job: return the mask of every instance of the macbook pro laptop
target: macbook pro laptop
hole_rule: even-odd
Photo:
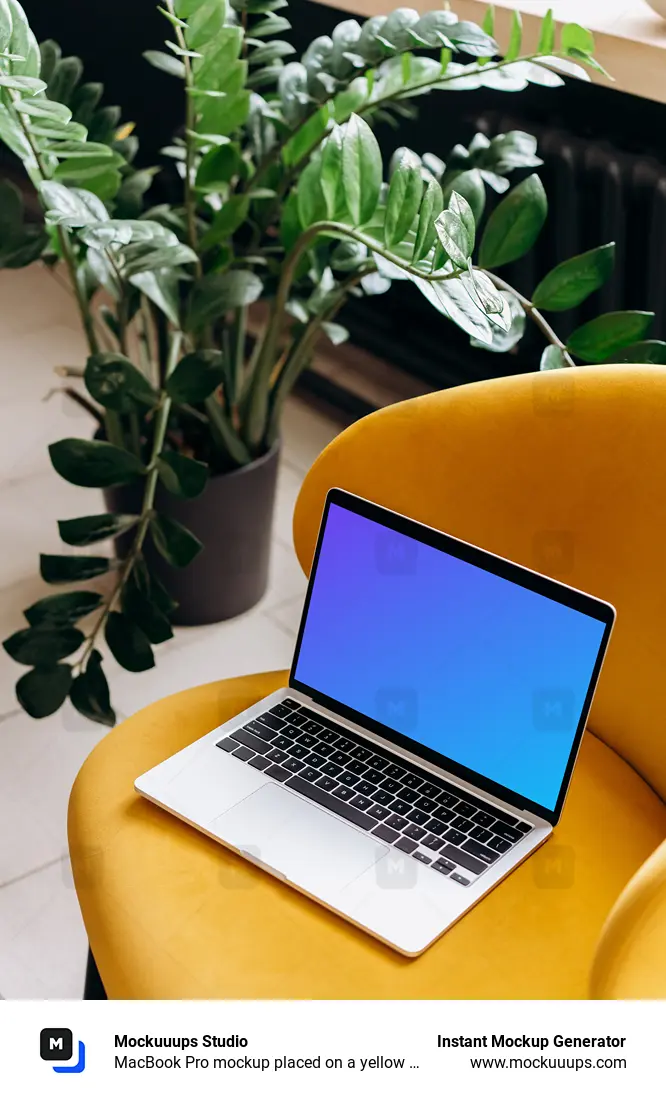
[[[615,615],[610,604],[341,490],[333,488],[327,497],[288,684],[138,778],[135,787],[145,797],[405,955],[417,956],[547,840],[560,817]]]

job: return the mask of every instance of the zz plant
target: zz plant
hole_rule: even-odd
[[[60,440],[49,448],[56,473],[76,485],[106,489],[136,483],[143,487],[137,514],[96,514],[60,522],[61,540],[84,553],[41,556],[41,577],[65,591],[40,599],[25,611],[27,625],[4,642],[8,655],[30,668],[17,683],[17,699],[34,718],[51,714],[67,699],[86,717],[110,725],[115,723],[99,640],[124,668],[137,672],[154,665],[153,646],[171,637],[172,600],[145,564],[148,541],[173,566],[187,566],[201,548],[193,534],[154,507],[158,481],[175,496],[194,497],[205,490],[206,479],[252,462],[276,443],[284,401],[323,334],[336,343],[347,336],[335,317],[349,295],[382,293],[394,279],[409,279],[445,317],[491,351],[507,351],[520,340],[528,317],[545,336],[542,369],[617,359],[664,361],[664,344],[644,339],[652,315],[640,312],[606,314],[562,338],[544,315],[578,305],[610,276],[613,262],[612,243],[566,261],[545,277],[527,299],[497,272],[532,248],[547,216],[547,198],[535,169],[540,163],[532,135],[515,131],[454,146],[446,162],[431,153],[399,149],[385,172],[373,125],[411,116],[418,96],[487,87],[518,92],[531,82],[556,88],[565,74],[588,79],[584,66],[595,68],[592,35],[576,24],[565,25],[557,37],[551,12],[544,18],[537,50],[521,53],[521,23],[517,15],[504,50],[493,39],[492,9],[481,26],[459,19],[448,8],[420,14],[407,7],[360,23],[350,18],[311,43],[299,61],[287,39],[286,0],[163,0],[169,36],[164,51],[149,51],[147,61],[183,84],[183,126],[164,153],[180,189],[175,205],[149,205],[154,169],[134,166],[138,141],[116,107],[100,106],[102,86],[82,82],[82,64],[49,41],[38,47],[18,0],[0,0],[0,137],[21,161],[41,201],[41,223],[26,223],[18,189],[0,182],[0,265],[17,268],[37,260],[66,269],[90,352],[86,365],[63,373],[82,376],[85,396],[68,383],[68,392],[91,411],[96,438]],[[248,331],[248,307],[262,299],[268,316],[254,344]],[[119,558],[87,548],[122,535],[126,550]],[[110,574],[104,593],[75,585]],[[504,196],[485,219],[486,189]],[[518,168],[525,178],[510,190],[509,177]]]

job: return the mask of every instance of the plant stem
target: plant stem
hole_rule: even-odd
[[[152,518],[155,493],[159,475],[157,461],[163,447],[171,404],[171,399],[163,390],[156,415],[153,441],[141,508],[141,514],[136,534],[130,551],[120,566],[115,584],[91,633],[88,637],[81,657],[77,663],[79,669],[83,668],[112,609],[132,571],[140,553]],[[172,337],[165,375],[165,381],[176,365],[180,351],[182,336],[181,332],[175,332]]]
[[[503,279],[492,272],[484,269],[479,269],[484,271],[497,288],[511,293],[517,299],[527,315],[538,327],[548,342],[556,347],[561,351],[567,366],[576,366],[567,349],[566,346],[533,303]]]
[[[186,115],[185,150],[186,154],[185,162],[184,199],[186,215],[188,242],[190,246],[197,255],[196,267],[197,277],[201,277],[203,269],[198,254],[198,247],[196,223],[196,197],[193,186],[195,149],[191,134],[195,130],[196,120],[196,107],[192,90],[194,86],[191,58],[183,55],[182,59],[185,71]],[[181,26],[175,25],[176,39],[180,48],[187,51],[187,43]],[[166,7],[172,16],[176,16],[173,0],[166,0]]]

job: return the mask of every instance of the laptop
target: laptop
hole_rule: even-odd
[[[418,956],[548,839],[561,814],[616,612],[610,604],[340,489],[332,489],[327,497],[288,684],[138,778],[134,787],[146,798],[406,956]]]

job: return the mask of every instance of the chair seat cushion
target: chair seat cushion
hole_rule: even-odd
[[[592,734],[586,733],[563,817],[552,838],[418,959],[404,958],[135,794],[132,782],[140,774],[287,682],[285,672],[244,677],[203,686],[166,698],[131,717],[105,737],[84,764],[71,795],[69,821],[70,850],[76,886],[91,946],[107,992],[111,998],[526,998],[580,998],[588,996],[588,976],[603,920],[628,880],[666,835],[666,806],[628,764]]]

